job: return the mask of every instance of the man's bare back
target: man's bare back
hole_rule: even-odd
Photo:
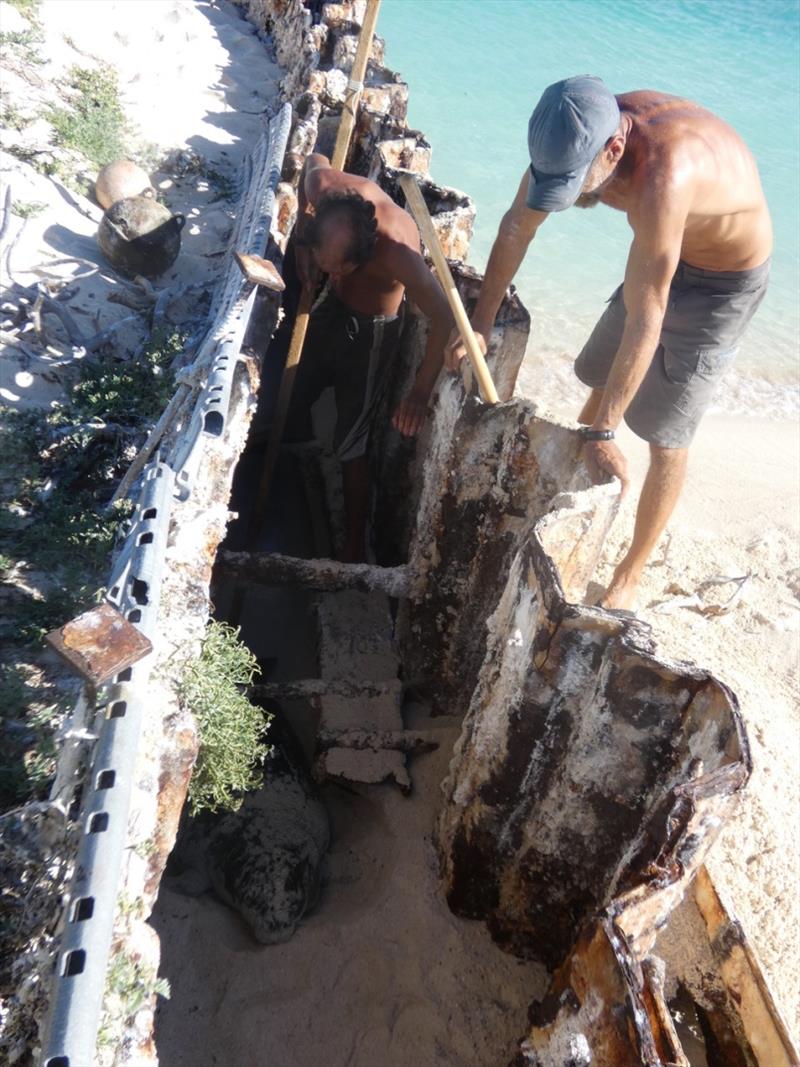
[[[402,209],[375,183],[365,178],[332,169],[324,156],[312,157],[306,175],[304,185],[307,198],[312,207],[325,193],[354,191],[374,205],[377,224],[377,241],[374,252],[369,261],[350,273],[342,275],[330,274],[330,282],[339,299],[347,306],[362,314],[391,316],[397,314],[406,286],[401,279],[407,271],[408,250],[418,258],[421,250],[418,230],[411,216]]]
[[[721,119],[693,102],[665,94],[646,90],[617,95],[623,123],[629,123],[625,153],[613,186],[600,197],[602,202],[636,216],[636,208],[655,185],[663,188],[666,197],[677,182],[689,199],[679,258],[693,266],[716,271],[742,271],[761,265],[772,251],[772,227],[755,161],[739,135]]]

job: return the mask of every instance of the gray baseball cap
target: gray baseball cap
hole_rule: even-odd
[[[545,90],[529,120],[528,139],[531,163],[527,202],[528,207],[547,212],[564,210],[573,204],[579,195],[592,162],[605,143],[619,129],[620,111],[615,97],[599,77],[586,75],[569,78],[551,85]]]

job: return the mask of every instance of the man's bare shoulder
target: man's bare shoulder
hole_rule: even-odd
[[[672,159],[684,143],[703,141],[714,151],[726,143],[740,147],[745,147],[737,132],[716,114],[692,100],[651,90],[639,90],[617,96],[621,111],[632,119],[638,137],[643,147],[648,148],[658,159]]]

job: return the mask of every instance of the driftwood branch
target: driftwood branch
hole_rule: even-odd
[[[300,585],[327,592],[349,589],[366,592],[378,591],[392,597],[407,597],[411,585],[408,566],[383,567],[367,564],[349,564],[327,559],[304,559],[272,553],[222,551],[217,558],[223,571],[244,579],[266,584],[283,585]]]

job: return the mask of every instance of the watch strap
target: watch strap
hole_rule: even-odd
[[[579,432],[585,441],[589,442],[594,441],[608,441],[616,439],[614,430],[609,429],[598,430],[584,426],[579,428]]]

